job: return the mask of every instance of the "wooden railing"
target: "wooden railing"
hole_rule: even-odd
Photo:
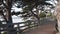
[[[13,25],[13,27],[16,31],[17,32],[21,33],[25,31],[25,30],[29,30],[29,29],[37,26],[38,24],[35,22],[22,22],[18,23],[14,23],[10,24],[11,23],[7,24],[1,24],[0,27],[0,32],[3,31],[8,31],[8,30],[7,26],[8,27],[12,25]],[[8,28],[10,29],[12,30],[12,28]],[[24,25],[21,25],[22,24]]]
[[[28,23],[29,22],[25,23],[24,22],[20,23],[15,23],[13,24],[14,26],[17,25],[17,27],[13,27],[17,30],[18,29],[22,31],[23,32],[25,30],[35,27],[39,24],[35,23],[32,23],[34,22]],[[25,24],[21,26],[20,27],[21,24]]]
[[[37,21],[19,22],[19,23],[8,23],[8,24],[0,24],[0,33],[1,31],[8,31],[10,30],[21,33],[25,32],[27,30],[33,29],[34,27],[37,27],[38,25]],[[50,20],[51,18],[48,19],[40,20],[40,22],[41,24],[39,24],[39,25],[49,24],[49,23],[52,23],[52,22],[55,23],[57,21],[53,20],[52,21]],[[13,28],[11,28],[10,26],[13,26]],[[22,26],[21,24],[23,24]],[[15,27],[15,26],[17,26]],[[10,28],[9,27],[10,27]],[[13,30],[14,29],[14,30]]]

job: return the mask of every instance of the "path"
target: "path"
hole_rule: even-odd
[[[26,33],[26,32],[23,34],[55,34],[56,33],[55,30],[55,24],[47,24],[45,25],[39,26],[39,27],[29,31]]]

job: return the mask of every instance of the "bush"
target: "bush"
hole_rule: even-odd
[[[48,16],[52,16],[52,13],[49,13]]]
[[[43,12],[40,13],[40,18],[46,17],[46,14]]]
[[[5,32],[3,33],[1,34],[8,34]]]

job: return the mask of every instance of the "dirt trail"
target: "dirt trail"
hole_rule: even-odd
[[[28,32],[24,34],[55,34],[56,33],[55,30],[55,24],[46,24],[48,25],[43,25],[38,27],[38,28],[31,30]]]

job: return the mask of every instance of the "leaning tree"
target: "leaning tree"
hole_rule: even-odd
[[[58,3],[56,5],[54,15],[56,16],[57,22],[57,26],[56,24],[57,28],[56,28],[59,33],[60,33],[60,0],[58,0]]]

